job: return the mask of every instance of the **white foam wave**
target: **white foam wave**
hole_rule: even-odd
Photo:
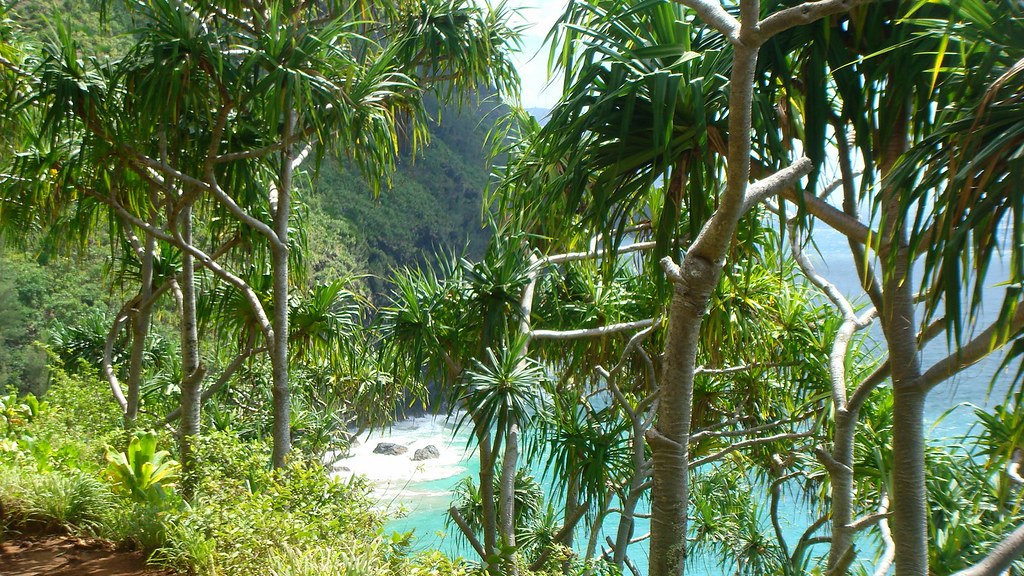
[[[427,482],[456,477],[466,473],[467,469],[465,462],[470,456],[466,451],[465,437],[453,437],[453,423],[455,417],[428,416],[406,420],[394,425],[391,429],[364,434],[357,438],[359,444],[350,449],[348,456],[337,460],[334,465],[336,475],[344,477],[363,475],[375,485],[376,490],[392,496],[401,493],[403,499],[416,494],[416,483]],[[388,442],[408,447],[407,453],[397,455],[374,454],[373,450],[382,442]],[[438,458],[419,461],[412,460],[415,451],[430,445],[436,446],[440,454]]]

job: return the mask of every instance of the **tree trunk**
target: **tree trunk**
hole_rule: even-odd
[[[518,445],[519,431],[518,426],[514,417],[505,439],[505,446],[502,463],[500,486],[500,522],[503,544],[512,547],[516,546],[515,497],[515,483],[519,453]],[[513,556],[508,561],[508,574],[516,575],[517,571]]]
[[[895,547],[895,576],[928,576],[928,553],[927,530],[928,516],[925,486],[925,463],[924,404],[926,392],[918,386],[921,372],[917,340],[911,254],[908,244],[906,226],[898,223],[902,208],[899,191],[884,181],[902,153],[907,150],[909,117],[907,104],[903,103],[897,122],[881,151],[879,165],[883,183],[881,220],[883,245],[879,256],[893,265],[883,273],[883,307],[880,319],[889,351],[894,397],[893,420],[893,485],[891,522]],[[898,79],[890,77],[890,83],[894,86]]]
[[[622,573],[625,567],[628,548],[635,532],[635,512],[641,497],[644,493],[643,481],[637,482],[636,477],[631,485],[626,498],[622,503],[622,509],[616,535],[615,546],[613,552],[612,562]]]
[[[273,246],[272,251],[273,281],[273,296],[274,306],[272,322],[274,338],[271,344],[270,355],[272,371],[273,417],[273,455],[272,464],[276,469],[285,466],[287,456],[291,449],[290,422],[290,399],[288,355],[288,247]]]
[[[182,416],[179,427],[180,455],[183,472],[183,491],[186,499],[190,499],[194,494],[197,466],[194,442],[200,431],[201,392],[202,372],[198,336],[194,258],[186,251],[182,251],[182,269],[179,282],[181,309],[181,351],[182,357],[180,395]],[[179,223],[183,241],[191,246],[192,241],[192,212],[190,207],[182,211]]]
[[[579,497],[579,489],[580,481],[578,475],[574,475],[568,479],[570,480],[566,489],[566,493],[563,517],[565,521],[574,516],[580,506]],[[571,549],[574,541],[574,531],[568,531],[559,543]]]
[[[840,564],[848,564],[845,559],[854,545],[854,531],[850,526],[854,520],[854,481],[853,468],[855,433],[859,411],[851,413],[843,407],[836,407],[834,441],[832,456],[833,460],[828,468],[831,485],[831,511],[832,537],[828,561],[829,573],[833,576],[843,576],[839,572]]]
[[[281,156],[282,165],[276,198],[271,194],[271,210],[276,238],[271,244],[273,288],[273,313],[272,324],[274,336],[270,352],[272,371],[273,417],[273,466],[278,469],[285,465],[287,456],[291,449],[289,368],[288,340],[289,332],[289,235],[290,205],[294,155],[292,147],[295,114],[291,109],[289,97],[284,112],[283,150]]]
[[[126,428],[133,428],[139,412],[145,348],[150,325],[153,302],[153,270],[156,246],[156,238],[151,234],[145,233],[146,241],[141,255],[140,270],[141,274],[139,296],[139,304],[132,314],[132,342],[130,354],[125,422]]]
[[[688,446],[691,421],[693,386],[700,328],[711,294],[719,279],[722,268],[690,252],[684,260],[680,279],[675,281],[665,348],[664,371],[660,386],[661,394],[655,426],[647,433],[653,460],[651,513],[650,576],[677,576],[683,573],[686,556],[689,463]]]
[[[479,487],[481,498],[481,510],[484,538],[484,549],[488,557],[496,553],[497,516],[495,508],[494,479],[494,458],[490,445],[491,439],[490,434],[486,434],[478,439],[480,455]]]
[[[746,196],[750,171],[751,127],[753,83],[759,46],[736,42],[730,78],[728,169],[726,187],[717,210],[704,225],[679,268],[668,272],[674,283],[656,423],[646,434],[652,451],[653,472],[652,476],[651,529],[649,576],[679,576],[684,573],[686,556],[689,459],[688,448],[692,411],[693,385],[701,324],[711,296],[719,281],[724,261],[747,203]],[[757,2],[742,2],[742,34],[749,32],[757,21]]]
[[[503,456],[500,489],[500,523],[503,539],[510,546],[515,546],[515,480],[518,461],[518,439],[519,433],[517,424],[513,423],[506,437],[505,447]]]
[[[891,525],[895,544],[895,576],[928,576],[928,551],[927,528],[928,509],[925,487],[924,432],[923,420],[925,395],[919,391],[903,388],[897,384],[894,391],[893,426],[893,489]]]

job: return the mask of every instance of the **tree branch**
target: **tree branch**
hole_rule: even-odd
[[[1024,328],[1024,303],[1018,303],[1016,312],[1007,325],[1003,326],[999,325],[995,322],[955,352],[932,365],[918,380],[918,387],[927,392],[935,386],[984,358],[993,351],[1000,347]]]
[[[889,516],[889,513],[886,507],[886,509],[860,518],[849,524],[847,527],[854,531],[859,531],[878,523]]]
[[[789,419],[782,419],[756,426],[739,430],[721,430],[707,429],[696,432],[690,436],[690,445],[708,438],[723,438],[752,435],[774,428],[800,420],[802,417]]]
[[[704,457],[693,460],[690,464],[691,469],[694,469],[705,464],[718,460],[729,454],[738,450],[753,446],[765,444],[778,441],[799,439],[808,437],[812,435],[812,431],[795,433],[785,433],[767,437],[750,439],[735,443],[717,452]]]
[[[479,541],[460,512],[453,506],[449,508],[449,514],[463,533],[470,544],[479,555],[481,559],[486,559],[487,555]]]
[[[757,37],[758,41],[763,43],[780,33],[794,27],[809,24],[828,16],[846,12],[859,5],[868,3],[873,0],[818,0],[804,3],[800,5],[775,12],[758,23]]]
[[[952,576],[997,576],[1003,573],[1019,557],[1024,553],[1024,525],[1021,525],[996,546],[986,557],[972,567],[957,572]]]
[[[859,221],[826,202],[809,193],[802,194],[802,198],[798,199],[796,190],[791,189],[782,189],[781,194],[786,200],[799,205],[801,201],[810,214],[829,225],[833,229],[847,237],[863,245],[870,245],[871,241],[877,241],[879,237],[876,233]]]
[[[891,368],[888,360],[886,360],[858,385],[851,396],[847,406],[847,410],[852,412],[860,409],[863,404],[872,391],[880,385],[889,377]]]
[[[267,347],[254,348],[250,347],[239,353],[223,371],[216,382],[208,387],[201,395],[200,403],[205,403],[223,388],[246,360],[259,353],[267,351]],[[179,407],[169,413],[164,419],[162,423],[165,425],[169,424],[181,416],[181,408]]]
[[[553,255],[545,257],[544,260],[550,264],[560,264],[568,262],[599,258],[605,256],[606,250],[600,249],[593,251],[566,253]],[[655,241],[649,242],[641,242],[617,248],[614,252],[616,255],[649,250],[653,249],[656,245]]]
[[[585,503],[578,507],[550,541],[552,543],[561,542],[575,527],[584,516],[589,507],[589,503]],[[554,549],[551,545],[547,545],[530,566],[531,571],[540,571],[550,556]]]
[[[814,285],[819,288],[841,313],[845,321],[852,321],[856,324],[856,313],[848,299],[842,293],[837,286],[819,273],[804,252],[798,239],[795,222],[789,219],[786,223],[790,235],[790,245],[792,255],[806,278]]]
[[[137,297],[127,301],[115,317],[114,321],[108,333],[104,343],[102,362],[102,371],[110,386],[113,396],[121,408],[123,413],[127,413],[128,404],[113,366],[112,356],[113,354],[113,347],[119,333],[128,319],[128,312],[138,299]]]
[[[673,261],[670,256],[665,256],[659,262],[666,275],[672,282],[677,284],[683,282],[680,266]]]
[[[707,0],[674,0],[677,2],[695,11],[700,18],[708,25],[728,38],[732,42],[739,42],[739,37],[740,23],[722,7],[719,3]]]
[[[813,536],[818,530],[828,522],[830,516],[826,514],[815,520],[802,534],[794,548],[793,554],[790,560],[794,560],[802,554],[804,549],[815,543]]]
[[[273,330],[260,301],[258,296],[245,281],[229,272],[219,265],[208,255],[194,246],[183,241],[179,232],[175,231],[173,236],[141,220],[130,213],[113,198],[109,202],[117,212],[136,226],[145,230],[158,239],[165,241],[189,253],[203,265],[217,276],[241,291],[252,309],[268,342],[271,346],[274,338]]]
[[[656,319],[652,318],[650,319],[640,320],[631,322],[612,324],[595,328],[559,331],[557,330],[534,330],[530,334],[533,339],[544,340],[569,340],[585,338],[597,337],[629,331],[642,329],[650,327],[654,325]]]
[[[874,576],[886,576],[888,573],[895,559],[895,544],[888,521],[888,515],[880,519],[879,524],[880,535],[885,547],[883,555],[874,573]],[[879,506],[879,512],[888,514],[889,508],[889,500],[887,494],[883,493]]]
[[[708,368],[703,366],[695,368],[694,375],[729,375],[759,369],[771,368],[781,366],[777,363],[752,363],[750,364],[744,364],[717,369],[713,368]]]
[[[801,157],[792,164],[750,185],[746,192],[742,210],[745,214],[756,205],[768,198],[779,195],[783,190],[793,187],[799,179],[810,173],[814,165],[808,157]]]

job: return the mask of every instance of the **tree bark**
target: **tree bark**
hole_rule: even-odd
[[[741,3],[742,28],[738,30],[732,25],[720,27],[734,45],[733,67],[730,77],[728,170],[726,187],[717,210],[704,226],[678,269],[672,270],[671,262],[663,263],[673,283],[673,291],[656,423],[647,433],[653,460],[651,513],[650,576],[680,576],[685,570],[690,465],[688,448],[692,411],[693,386],[700,330],[711,295],[718,283],[726,255],[745,207],[750,167],[751,126],[753,82],[759,47],[756,43],[748,44],[742,39],[756,27],[760,3],[748,0]],[[719,5],[700,2],[697,10],[705,19],[719,13],[731,19]],[[709,13],[700,8],[717,8]]]
[[[679,280],[675,280],[665,347],[664,372],[660,382],[661,396],[657,413],[657,422],[646,434],[652,453],[653,467],[651,501],[651,551],[649,572],[651,576],[677,576],[683,573],[686,556],[689,460],[688,449],[692,410],[693,385],[700,327],[712,292],[717,284],[721,271],[721,265],[716,265],[690,252],[684,260]]]
[[[490,434],[486,434],[482,438],[478,438],[480,455],[479,487],[481,496],[481,510],[484,535],[484,549],[488,557],[495,554],[497,546],[497,516],[495,504],[494,483],[494,469],[495,463],[490,444],[491,440]]]
[[[580,481],[578,475],[574,475],[568,479],[570,480],[566,489],[566,493],[563,517],[567,523],[569,518],[574,517],[580,506],[579,497],[579,487]],[[559,543],[572,550],[574,540],[574,531],[567,531],[562,539]]]
[[[516,545],[515,498],[515,483],[519,452],[518,444],[519,432],[518,423],[513,420],[509,425],[509,429],[505,437],[504,453],[502,463],[500,485],[500,526],[503,544],[513,547]],[[509,557],[508,562],[508,574],[517,574],[514,557]]]
[[[895,545],[895,572],[897,576],[928,576],[928,551],[927,528],[928,509],[925,487],[925,456],[923,416],[925,395],[918,391],[896,385],[894,397],[893,420],[893,514],[890,521]]]
[[[126,429],[133,427],[138,415],[140,403],[142,379],[144,368],[143,364],[148,334],[151,321],[153,301],[153,280],[156,239],[152,234],[146,233],[144,246],[141,254],[140,265],[141,274],[138,306],[132,311],[132,341],[129,364],[127,399],[125,418]]]
[[[912,255],[908,246],[906,226],[900,223],[901,206],[899,190],[884,180],[901,154],[907,150],[909,117],[908,106],[904,102],[899,119],[880,154],[880,172],[883,183],[881,194],[881,223],[883,239],[880,257],[891,264],[883,273],[883,304],[880,320],[889,351],[894,397],[893,420],[893,485],[891,522],[895,546],[895,576],[927,576],[929,571],[927,531],[928,515],[925,485],[925,452],[924,407],[926,392],[919,384],[921,372],[916,325],[911,259]],[[892,84],[896,84],[896,78],[889,78]]]
[[[183,472],[183,490],[185,499],[191,499],[194,494],[197,466],[194,442],[200,431],[201,392],[202,372],[198,336],[194,258],[185,250],[182,254],[182,269],[179,282],[181,315],[180,335],[182,360],[180,390],[181,411],[182,415],[179,428],[180,456]],[[178,223],[182,240],[191,246],[192,241],[192,208],[187,206],[182,212]]]
[[[837,406],[835,410],[835,427],[833,443],[832,461],[826,467],[830,476],[832,503],[831,507],[832,525],[832,539],[828,559],[829,574],[836,576],[845,556],[852,553],[855,533],[851,526],[854,519],[854,479],[853,468],[855,433],[859,410],[851,413],[844,407]]]
[[[285,466],[287,456],[291,449],[289,368],[288,340],[289,328],[289,243],[290,197],[294,167],[292,144],[295,116],[288,98],[284,112],[284,131],[282,141],[284,145],[281,155],[281,171],[276,198],[271,193],[271,210],[276,238],[271,244],[273,287],[273,311],[272,324],[274,336],[273,342],[269,343],[272,369],[273,418],[273,451],[272,464],[276,469]]]
[[[997,576],[1004,573],[1018,557],[1024,554],[1024,524],[1009,535],[992,550],[983,560],[971,567],[955,573],[954,576]]]

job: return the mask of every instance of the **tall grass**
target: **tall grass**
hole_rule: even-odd
[[[0,468],[0,496],[5,514],[3,520],[5,530],[26,531],[70,531],[96,533],[111,516],[116,503],[108,487],[98,479],[80,471],[60,472],[39,472],[22,469]]]

